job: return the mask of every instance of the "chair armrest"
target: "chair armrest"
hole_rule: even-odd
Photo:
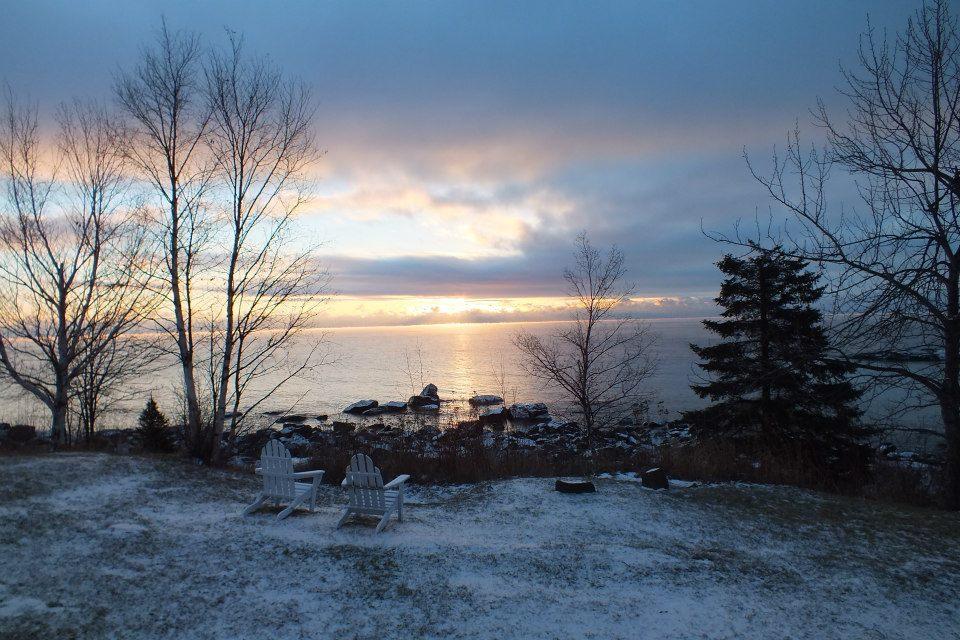
[[[348,485],[346,476],[342,481],[340,486],[345,489]]]
[[[264,474],[263,473],[263,469],[260,467],[256,467],[255,470],[255,474],[260,475]]]
[[[325,472],[324,470],[315,470],[311,471],[296,472],[293,474],[295,479],[316,478],[321,478]]]
[[[404,474],[397,477],[388,483],[384,485],[383,489],[390,489],[398,487],[408,480],[411,476],[407,474]]]

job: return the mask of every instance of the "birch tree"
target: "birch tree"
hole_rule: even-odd
[[[198,336],[196,329],[196,299],[200,288],[201,256],[210,233],[205,216],[203,197],[209,184],[210,172],[204,152],[204,139],[210,120],[209,106],[203,95],[202,77],[203,49],[199,37],[193,34],[171,32],[164,22],[153,47],[143,51],[136,67],[118,78],[115,89],[116,97],[130,124],[126,155],[152,193],[157,213],[157,233],[163,259],[163,285],[158,290],[166,303],[155,320],[158,328],[170,338],[182,378],[188,446],[199,456],[203,453],[206,429],[197,383]]]
[[[291,233],[294,216],[310,193],[308,170],[319,156],[311,128],[314,108],[308,91],[302,83],[289,79],[266,59],[246,56],[241,38],[232,35],[228,50],[211,54],[205,73],[205,86],[211,117],[207,141],[216,183],[214,200],[223,225],[223,273],[222,322],[218,340],[213,344],[216,375],[212,381],[213,410],[212,459],[218,460],[229,406],[234,428],[240,413],[241,403],[254,381],[270,379],[265,393],[247,403],[253,406],[295,376],[315,365],[321,340],[307,341],[301,334],[323,300],[327,272],[317,268],[310,243],[295,243]],[[296,354],[288,348],[298,341]]]
[[[0,219],[0,363],[4,376],[45,405],[51,413],[51,437],[60,443],[67,438],[67,421],[72,392],[87,366],[108,351],[115,342],[140,327],[153,308],[148,286],[150,253],[137,208],[132,203],[121,150],[122,133],[101,106],[75,104],[60,108],[54,154],[48,153],[49,141],[41,139],[36,107],[18,106],[10,93],[3,117],[0,150],[6,198]]]

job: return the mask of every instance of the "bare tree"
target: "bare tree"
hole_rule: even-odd
[[[328,275],[313,260],[314,247],[294,242],[292,235],[293,216],[307,198],[310,188],[307,171],[320,155],[311,131],[314,108],[308,91],[301,83],[289,80],[266,60],[246,57],[241,38],[231,35],[228,51],[211,54],[205,73],[205,90],[211,116],[207,139],[216,185],[212,192],[224,222],[222,271],[223,297],[216,314],[222,318],[216,342],[210,345],[217,374],[211,381],[214,401],[211,457],[217,461],[229,403],[236,422],[242,399],[253,381],[271,377],[268,394],[315,365],[323,337],[300,346],[295,355],[289,347],[304,340],[303,331],[323,300]]]
[[[199,263],[202,250],[210,234],[204,218],[203,197],[209,185],[210,171],[204,153],[204,140],[210,119],[209,107],[202,95],[202,48],[198,35],[170,32],[164,22],[153,49],[144,50],[134,70],[119,76],[114,92],[131,125],[125,153],[155,194],[159,204],[159,239],[163,254],[164,272],[162,294],[168,304],[156,319],[159,328],[171,338],[182,373],[188,446],[198,455],[203,453],[205,427],[197,388],[196,367],[198,337],[195,333],[195,311],[202,267]]]
[[[653,372],[656,363],[652,355],[653,336],[647,325],[629,317],[617,316],[617,308],[630,299],[631,289],[623,283],[626,272],[623,253],[614,246],[604,258],[591,244],[586,234],[577,237],[574,267],[563,272],[572,305],[571,323],[545,339],[526,331],[515,336],[515,343],[523,358],[522,365],[528,374],[561,390],[576,406],[592,459],[595,431],[628,415],[643,398],[643,383]]]
[[[149,254],[141,221],[128,196],[130,189],[120,148],[122,134],[101,107],[76,104],[60,108],[55,162],[44,154],[35,108],[20,108],[9,94],[0,137],[0,155],[6,187],[6,209],[0,221],[0,353],[3,374],[50,409],[52,421],[51,438],[61,442],[67,437],[67,419],[72,391],[88,365],[102,356],[117,340],[139,327],[152,309],[152,300],[144,279],[149,277]]]
[[[869,30],[861,40],[858,72],[845,71],[846,85],[842,92],[849,102],[847,125],[834,122],[821,102],[817,115],[829,138],[827,151],[804,151],[795,132],[784,157],[774,159],[774,171],[768,176],[750,170],[800,227],[785,230],[793,255],[824,265],[836,302],[834,317],[838,342],[854,360],[858,351],[935,345],[943,349],[943,361],[922,363],[856,361],[859,368],[939,406],[947,443],[947,496],[953,507],[960,507],[960,217],[960,33],[946,1],[937,1],[918,10],[904,32],[891,41]],[[846,168],[857,180],[862,208],[839,210],[829,208],[826,187],[833,166]]]
[[[158,344],[151,334],[135,333],[114,340],[93,357],[87,359],[76,381],[73,394],[79,433],[87,441],[91,440],[97,430],[101,417],[123,402],[136,398],[142,391],[132,382],[141,377],[159,369],[157,358]]]

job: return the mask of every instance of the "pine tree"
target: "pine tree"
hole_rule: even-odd
[[[824,293],[817,273],[807,270],[808,262],[785,255],[780,249],[755,246],[749,255],[741,257],[726,255],[717,265],[726,276],[716,301],[723,309],[721,320],[704,320],[705,327],[720,337],[720,343],[710,346],[691,345],[708,380],[691,386],[698,395],[715,403],[703,410],[688,412],[684,416],[701,437],[719,436],[747,440],[767,446],[799,445],[819,458],[830,459],[864,453],[860,443],[866,432],[859,424],[860,413],[856,405],[860,393],[846,377],[853,369],[846,363],[830,356],[830,345],[823,329],[821,312],[814,306]]]
[[[173,450],[173,445],[167,417],[160,410],[152,394],[139,417],[139,426],[137,430],[145,450],[155,452],[168,452]]]

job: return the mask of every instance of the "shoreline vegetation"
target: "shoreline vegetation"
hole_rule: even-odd
[[[552,415],[547,404],[539,402],[505,404],[502,397],[491,394],[473,396],[466,404],[440,399],[434,384],[406,401],[357,400],[337,415],[264,411],[255,426],[224,434],[225,466],[252,473],[261,448],[271,439],[278,439],[293,455],[299,468],[325,468],[324,483],[339,484],[352,454],[362,452],[372,456],[385,474],[410,473],[414,483],[437,485],[470,483],[520,477],[553,477],[642,472],[655,466],[664,469],[669,477],[704,483],[740,482],[792,486],[873,500],[936,507],[942,462],[933,456],[901,450],[877,437],[870,446],[871,457],[864,468],[840,468],[825,474],[822,461],[812,460],[798,448],[749,446],[734,440],[723,442],[698,438],[683,420],[651,421],[646,407],[612,425],[597,430],[592,455],[578,423]],[[189,460],[183,452],[184,425],[163,425],[167,444],[158,451],[141,429],[103,429],[89,441],[66,445],[56,443],[33,426],[0,423],[0,450],[8,455],[69,450],[110,452],[122,455],[161,453]]]

